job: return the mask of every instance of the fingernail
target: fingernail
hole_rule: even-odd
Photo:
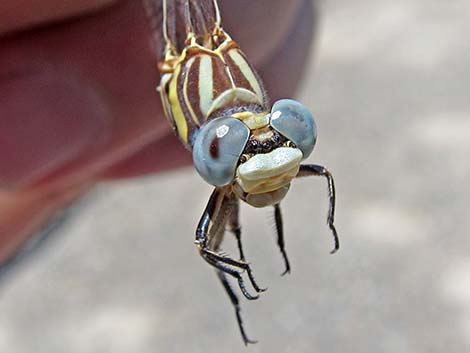
[[[27,185],[41,178],[100,144],[106,139],[110,121],[110,113],[97,91],[89,84],[80,79],[54,69],[42,69],[36,72],[25,70],[23,74],[0,74],[0,187],[12,188]]]

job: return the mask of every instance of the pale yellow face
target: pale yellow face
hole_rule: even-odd
[[[237,168],[234,188],[234,192],[243,200],[255,207],[263,207],[275,204],[282,200],[288,190],[291,180],[297,175],[302,157],[302,153],[299,149],[290,147],[279,147],[268,153],[255,155]]]

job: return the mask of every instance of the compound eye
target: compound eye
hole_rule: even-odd
[[[271,112],[270,124],[274,129],[294,143],[302,152],[303,155],[303,159],[307,158],[313,150],[317,136],[317,129],[311,113],[304,105],[294,100],[287,99],[283,99],[274,103]]]
[[[233,181],[239,159],[249,138],[250,132],[249,128],[242,122],[236,118],[226,117],[211,120],[202,125],[198,133],[193,146],[193,161],[196,169],[203,179],[210,184],[217,186],[227,185]]]

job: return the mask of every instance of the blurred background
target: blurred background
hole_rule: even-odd
[[[245,251],[260,284],[270,288],[256,302],[241,301],[248,336],[260,342],[247,348],[253,352],[450,352],[461,353],[470,350],[470,219],[468,215],[470,168],[470,84],[470,1],[374,0],[343,1],[327,0],[319,4],[320,19],[309,65],[297,97],[313,110],[319,130],[319,141],[309,162],[325,165],[333,172],[337,186],[337,226],[343,247],[335,256],[328,255],[333,243],[326,222],[327,196],[325,180],[312,178],[295,181],[283,205],[287,249],[293,272],[281,278],[283,263],[276,244],[272,211],[243,207],[241,216]],[[190,167],[171,172],[102,184],[67,211],[42,245],[0,277],[0,352],[70,352],[238,352],[244,350],[231,305],[212,270],[199,257],[193,243],[195,229],[211,190]],[[226,250],[233,253],[235,245],[226,240]]]

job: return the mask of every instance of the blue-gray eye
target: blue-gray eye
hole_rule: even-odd
[[[239,159],[244,149],[250,134],[250,130],[244,123],[237,119],[229,117],[223,117],[211,120],[205,123],[201,128],[196,137],[193,147],[193,161],[196,169],[203,179],[210,184],[217,186],[227,185],[233,181]]]
[[[294,143],[302,152],[303,156],[303,159],[307,158],[313,150],[317,136],[317,129],[311,113],[304,105],[294,100],[286,99],[276,101],[271,110],[270,124],[274,129]]]

